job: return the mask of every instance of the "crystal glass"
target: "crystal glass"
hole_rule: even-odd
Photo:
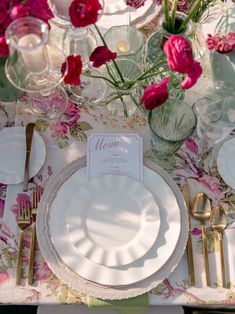
[[[7,41],[10,46],[10,54],[5,65],[5,69],[7,77],[12,84],[17,88],[31,95],[32,101],[32,110],[37,116],[38,110],[35,111],[34,101],[34,97],[41,100],[45,97],[47,105],[48,103],[48,98],[52,99],[55,94],[63,94],[66,92],[58,86],[64,80],[60,70],[61,66],[65,59],[62,53],[56,48],[51,45],[49,41],[49,34],[48,25],[41,20],[31,17],[25,17],[16,20],[9,25],[6,31],[6,35]],[[67,98],[63,96],[64,101],[64,105],[60,107],[60,115],[63,114],[67,106]],[[58,118],[59,114],[54,115],[51,110],[48,110],[45,117],[49,119],[49,112],[52,112],[51,119],[55,117]]]
[[[93,71],[89,60],[89,57],[93,50],[98,46],[98,42],[95,34],[93,30],[89,27],[81,27],[75,28],[71,23],[69,13],[69,8],[73,0],[51,0],[49,3],[54,13],[55,17],[52,21],[56,26],[64,30],[62,40],[62,50],[66,56],[73,55],[80,55],[82,60],[83,68],[83,72],[88,72]],[[70,95],[69,98],[79,104],[98,103],[104,96],[104,90],[106,90],[106,85],[102,80],[89,78],[90,77],[81,76],[81,83],[79,87],[73,86],[66,87],[69,91]],[[101,0],[102,4],[102,7],[104,7],[104,2]],[[103,12],[99,12],[99,19],[102,13]]]
[[[164,168],[166,164],[170,163],[173,167],[175,164],[175,154],[179,149],[183,143],[185,139],[192,135],[196,127],[197,120],[194,112],[192,108],[188,106],[185,102],[173,98],[169,98],[163,105],[149,112],[148,119],[149,124],[152,135],[151,143],[152,145],[152,153],[154,154],[154,158],[157,163]]]
[[[230,133],[235,127],[235,104],[234,99],[235,95],[227,90],[217,90],[212,88],[207,91],[207,93],[195,103],[194,108],[198,121],[197,128],[197,132],[200,139],[200,157],[213,145],[217,144],[227,137]]]
[[[144,37],[142,33],[135,28],[131,26],[127,25],[121,26],[115,26],[110,28],[104,35],[105,40],[110,50],[116,52],[118,58],[120,57],[124,58],[131,59],[137,62],[141,62],[142,61],[144,46]]]
[[[119,74],[116,68],[113,63],[108,64],[109,71],[111,75],[117,83],[117,87],[109,83],[108,95],[104,102],[107,106],[107,109],[113,114],[122,117],[128,117],[132,115],[136,111],[137,107],[136,101],[139,102],[135,98],[135,92],[136,88],[140,88],[138,84],[134,84],[128,85],[128,82],[135,80],[143,74],[142,70],[138,63],[130,59],[116,59],[117,65],[124,79],[124,82],[122,82]],[[106,68],[105,74],[106,78],[111,78]]]

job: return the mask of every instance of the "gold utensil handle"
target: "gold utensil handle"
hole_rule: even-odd
[[[33,222],[32,227],[31,237],[30,254],[29,260],[28,277],[28,284],[31,285],[33,284],[33,271],[34,267],[35,253],[36,233],[36,226],[35,222]]]
[[[22,259],[23,243],[24,234],[24,230],[20,230],[19,240],[18,251],[17,261],[16,274],[16,285],[19,285],[21,281],[21,273]]]
[[[221,264],[222,278],[222,283],[224,288],[228,288],[227,277],[225,266],[224,257],[223,240],[223,233],[220,233],[219,235],[220,251]]]
[[[190,230],[187,245],[187,251],[188,269],[188,277],[189,285],[191,286],[195,286],[195,281],[194,264],[193,257],[192,240],[191,232]]]
[[[203,251],[203,255],[205,263],[206,278],[207,286],[211,286],[210,276],[209,267],[208,251],[207,246],[207,242],[206,233],[205,224],[201,224],[202,236]]]

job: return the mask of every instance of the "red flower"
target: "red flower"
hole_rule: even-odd
[[[217,34],[213,36],[209,34],[207,39],[206,42],[209,50],[215,51],[221,54],[229,53],[230,52],[235,49],[235,33],[231,32],[226,36],[224,36],[220,34]]]
[[[97,47],[96,47],[90,56],[89,60],[92,62],[93,62],[93,66],[97,68],[109,61],[113,60],[117,57],[117,53],[115,52],[110,51],[106,46],[99,46]]]
[[[188,76],[182,81],[181,86],[184,89],[188,89],[192,87],[197,81],[199,77],[200,77],[202,73],[202,69],[200,63],[196,61],[193,61],[192,65],[188,73]]]
[[[74,0],[71,4],[69,8],[69,13],[72,24],[76,27],[84,27],[97,22],[99,12],[102,8],[102,7],[98,0]]]
[[[171,69],[180,73],[188,73],[188,72],[191,67],[193,60],[193,54],[192,49],[190,43],[182,36],[178,35],[174,35],[169,37],[169,38],[164,45],[163,49],[166,55],[167,55],[167,59],[168,65]]]
[[[0,3],[0,22],[1,24],[5,22],[8,17],[7,10],[6,6],[2,3]]]
[[[167,77],[160,82],[161,83],[151,85],[147,87],[144,91],[144,93],[141,99],[140,104],[144,104],[145,108],[149,110],[155,109],[157,107],[161,106],[168,98],[168,84],[169,78]]]
[[[81,56],[79,56],[81,55],[75,56],[72,55],[67,57],[67,62],[64,62],[61,67],[61,71],[62,75],[64,75],[66,68],[67,65],[67,73],[65,77],[64,78],[64,82],[67,84],[75,85],[79,86],[80,84],[80,76],[82,69],[82,65]]]
[[[28,6],[19,4],[16,4],[10,11],[10,16],[12,20],[14,20],[29,15],[29,12],[30,8]]]
[[[0,36],[0,57],[1,57],[5,56],[9,54],[9,48],[6,42],[6,40],[5,36]]]
[[[135,8],[136,9],[137,9],[145,4],[146,0],[125,0],[126,4],[130,6]]]
[[[30,7],[29,14],[32,16],[40,19],[47,23],[49,19],[53,18],[54,16],[54,15],[49,6],[47,2],[47,0],[28,0],[25,5],[29,6]]]

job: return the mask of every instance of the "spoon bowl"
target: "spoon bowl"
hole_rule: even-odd
[[[207,242],[206,233],[205,222],[210,218],[211,212],[211,205],[210,200],[206,194],[202,192],[198,192],[200,193],[197,193],[194,199],[192,207],[192,214],[195,219],[199,221],[201,225],[202,235],[203,251],[203,255],[205,263],[205,267],[206,275],[207,286],[211,286],[210,277],[209,265],[208,254]]]

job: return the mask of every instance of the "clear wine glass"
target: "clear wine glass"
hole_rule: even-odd
[[[213,146],[218,144],[228,136],[235,127],[235,103],[234,98],[235,94],[231,93],[231,91],[211,88],[206,93],[202,98],[198,99],[194,105],[194,109],[197,116],[197,133],[200,139],[199,146],[199,156],[198,160],[200,161],[205,153]]]
[[[66,56],[73,55],[80,55],[82,60],[83,68],[83,72],[90,73],[94,71],[89,60],[89,57],[93,50],[98,46],[98,42],[95,34],[93,30],[89,27],[74,27],[71,23],[69,13],[69,8],[73,0],[51,0],[50,3],[52,9],[55,17],[52,21],[57,27],[64,29],[62,41],[62,50]],[[100,79],[96,79],[90,78],[86,76],[81,76],[81,83],[79,87],[69,86],[68,90],[71,94],[69,98],[79,104],[86,104],[90,101],[92,104],[97,103],[104,97],[104,90],[106,90],[106,85],[104,81]],[[99,0],[102,4],[102,11],[99,13],[98,20],[101,16],[103,11],[104,5],[104,0]]]

